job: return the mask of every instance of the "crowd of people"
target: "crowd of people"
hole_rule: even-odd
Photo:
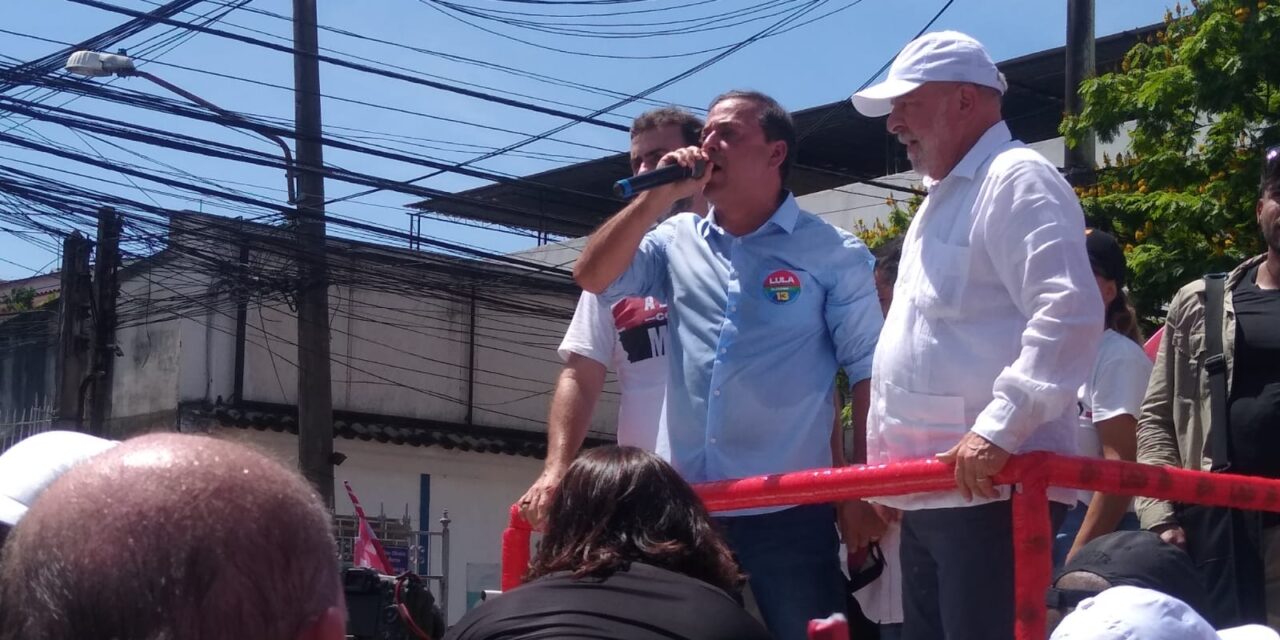
[[[935,456],[955,466],[956,490],[842,503],[714,514],[713,520],[744,573],[759,614],[774,638],[804,638],[805,621],[847,611],[837,545],[845,544],[858,605],[885,638],[1008,639],[1014,626],[1010,490],[991,481],[1013,454],[1037,451],[1280,477],[1271,442],[1280,411],[1280,245],[1280,169],[1275,152],[1267,154],[1256,214],[1269,251],[1246,262],[1226,279],[1220,324],[1205,323],[1206,281],[1196,280],[1174,298],[1154,364],[1142,348],[1143,337],[1125,290],[1128,275],[1124,251],[1107,231],[1089,228],[1072,188],[1051,163],[1013,138],[1000,113],[1006,82],[980,43],[961,33],[940,31],[917,38],[896,57],[885,81],[855,94],[851,103],[863,115],[885,119],[929,191],[907,231],[873,257],[858,239],[803,211],[785,187],[797,136],[785,110],[764,93],[735,91],[713,99],[698,142],[650,156],[653,120],[642,117],[632,132],[634,168],[680,164],[698,176],[643,192],[592,235],[574,269],[586,305],[614,309],[614,327],[601,322],[589,345],[567,335],[560,354],[568,360],[558,399],[576,359],[589,359],[600,377],[627,343],[629,308],[666,306],[647,336],[666,360],[663,394],[655,422],[640,422],[628,405],[628,361],[620,366],[624,410],[618,420],[619,441],[654,451],[690,483],[861,462],[888,463]],[[1189,605],[1218,626],[1278,621],[1280,590],[1280,528],[1272,517],[1220,509],[1203,516],[1193,507],[1060,488],[1050,490],[1056,566],[1064,570],[1096,542],[1141,529],[1192,563],[1208,594]],[[519,504],[529,520],[552,527],[546,509],[581,442],[592,405],[575,404],[577,427],[557,427],[554,407],[550,442],[559,454]],[[846,453],[834,397],[850,397],[856,444]],[[1211,415],[1220,403],[1229,454],[1212,454]],[[1230,391],[1212,402],[1216,366]],[[1187,529],[1234,522],[1228,534]],[[848,375],[848,390],[833,389],[837,367]],[[1219,357],[1205,334],[1221,333]],[[667,126],[688,121],[664,110]],[[1230,562],[1213,560],[1229,549]]]
[[[883,117],[929,191],[905,234],[872,252],[856,237],[803,210],[785,186],[799,147],[789,112],[763,92],[731,91],[712,100],[705,122],[674,107],[637,117],[631,129],[631,169],[639,173],[678,163],[692,176],[644,191],[591,235],[573,272],[584,291],[559,352],[565,363],[551,403],[545,468],[519,502],[522,513],[544,533],[523,585],[470,611],[445,637],[460,640],[556,638],[804,638],[810,620],[863,614],[879,638],[982,640],[1012,638],[1015,623],[1010,489],[992,481],[1013,455],[1037,450],[1280,479],[1280,149],[1266,154],[1255,215],[1268,249],[1225,276],[1195,279],[1173,299],[1153,364],[1142,349],[1138,322],[1126,296],[1125,254],[1111,234],[1087,227],[1079,201],[1056,167],[1012,137],[1000,111],[1006,82],[980,43],[955,31],[920,36],[897,56],[884,81],[852,95],[852,106],[867,117]],[[252,638],[286,640],[342,638],[346,617],[330,516],[299,474],[242,445],[195,435],[166,434],[110,443],[75,434],[42,434],[7,452],[0,466],[0,527],[6,536],[0,568],[0,632],[6,638]],[[1053,488],[1049,495],[1058,569],[1046,599],[1053,638],[1276,639],[1280,620],[1280,517]],[[954,466],[955,490],[709,515],[690,484],[858,463],[884,464],[931,457]],[[579,451],[610,367],[622,383],[617,445]],[[840,408],[849,398],[855,443],[847,452]],[[841,368],[850,387],[834,388]]]

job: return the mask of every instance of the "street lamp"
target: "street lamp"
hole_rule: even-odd
[[[122,54],[111,54],[83,50],[72,53],[65,65],[67,72],[86,77],[104,77],[113,75],[121,77],[141,77],[212,111],[278,144],[282,150],[285,159],[288,194],[288,204],[296,205],[295,174],[292,152],[283,139],[240,115],[226,110],[202,98],[147,72],[138,70],[130,57]],[[224,122],[225,126],[232,126]]]

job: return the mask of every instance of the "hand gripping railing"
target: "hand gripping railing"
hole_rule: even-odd
[[[1052,486],[1162,499],[1177,502],[1280,512],[1280,480],[1204,472],[1090,458],[1069,457],[1046,453],[1032,453],[1012,457],[995,479],[995,484],[1014,485],[1012,503],[1015,573],[1015,636],[1017,640],[1042,640],[1045,636],[1045,594],[1051,580],[1051,552],[1054,532],[1050,530],[1047,489]],[[834,502],[842,500],[956,489],[953,468],[934,459],[882,465],[821,469],[701,484],[694,487],[712,512],[761,507]],[[518,586],[529,563],[532,530],[513,504],[503,538],[501,587],[505,590]]]

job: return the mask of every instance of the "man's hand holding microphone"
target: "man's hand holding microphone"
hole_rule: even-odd
[[[688,147],[670,152],[660,160],[658,167],[653,170],[619,180],[614,185],[615,196],[629,198],[645,191],[691,179],[695,181],[703,179],[709,172],[709,162],[698,147]],[[681,162],[676,155],[689,149],[694,150],[695,158],[691,165]],[[696,194],[696,191],[682,197],[686,198]]]
[[[682,167],[683,171],[664,174],[666,180],[656,184],[642,179],[643,174],[632,178],[632,192],[636,183],[650,182],[650,187],[639,192],[624,209],[607,221],[593,234],[574,268],[574,279],[587,291],[600,294],[626,270],[646,232],[669,212],[674,203],[700,194],[716,171],[707,154],[700,147],[690,146],[664,154],[653,174],[672,166]]]

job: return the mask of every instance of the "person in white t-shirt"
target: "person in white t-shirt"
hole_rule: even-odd
[[[553,395],[548,420],[548,451],[543,471],[519,501],[522,514],[536,527],[541,523],[557,487],[581,447],[610,367],[617,373],[620,387],[620,405],[616,432],[619,444],[654,451],[667,378],[667,306],[653,297],[623,299],[611,307],[598,296],[584,291],[558,352],[565,363]],[[649,110],[631,123],[630,164],[635,175],[655,169],[659,160],[670,151],[700,143],[702,121],[694,114],[674,106]],[[699,195],[676,204],[672,211],[706,213],[706,201]]]
[[[1153,365],[1143,348],[1135,313],[1123,289],[1127,276],[1124,253],[1115,238],[1106,232],[1090,228],[1087,232],[1086,248],[1105,306],[1105,330],[1091,374],[1078,393],[1079,423],[1078,434],[1078,455],[1129,461],[1135,461],[1137,423]],[[1080,548],[1095,538],[1117,530],[1139,530],[1130,497],[1082,491],[1078,502],[1068,513],[1055,541],[1054,556],[1055,566],[1060,566]]]
[[[879,566],[879,574],[875,579],[853,593],[864,616],[877,625],[880,640],[900,640],[904,617],[902,598],[902,571],[900,555],[901,534],[900,513],[891,508],[876,505],[876,510],[885,523],[885,532],[872,542],[879,550],[878,562],[874,550],[869,549],[864,565]],[[902,249],[902,237],[898,235],[873,250],[876,260],[874,275],[882,312],[887,316],[892,303]],[[864,567],[849,565],[851,579]],[[865,463],[865,449],[860,457],[855,453],[855,461]],[[856,563],[859,555],[855,553],[852,557]]]

